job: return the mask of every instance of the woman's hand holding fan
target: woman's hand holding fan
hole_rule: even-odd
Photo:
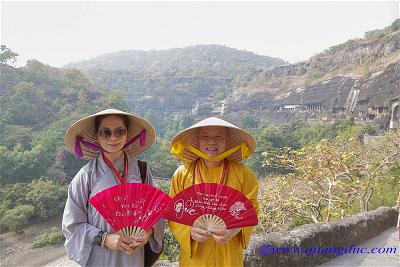
[[[134,249],[142,247],[148,242],[150,238],[153,234],[154,232],[152,228],[150,228],[150,230],[146,232],[144,236],[140,238],[135,237],[131,237],[130,239],[132,243],[128,247]]]
[[[139,243],[143,243],[147,239],[146,243],[151,235],[147,234],[151,228],[163,215],[165,208],[170,200],[170,197],[159,189],[147,184],[139,183],[123,183],[109,188],[98,193],[88,200],[118,234],[119,233],[123,236],[122,243],[118,242],[120,246],[125,247],[124,243],[128,240],[128,244],[135,240]]]
[[[109,249],[122,251],[129,255],[129,254],[133,253],[133,252],[135,248],[131,248],[129,244],[130,244],[131,241],[127,238],[123,236],[121,232],[118,232],[114,234],[109,234],[105,237],[106,239],[103,246]]]

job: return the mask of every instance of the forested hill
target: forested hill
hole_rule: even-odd
[[[254,53],[235,49],[220,45],[196,45],[182,48],[176,48],[165,50],[139,51],[131,50],[120,51],[104,55],[88,60],[77,63],[68,64],[67,67],[72,67],[88,71],[97,69],[112,70],[125,70],[140,74],[145,78],[150,78],[160,76],[205,76],[232,77],[246,70],[273,66],[285,64],[285,61],[267,56],[258,55]]]
[[[75,121],[87,115],[108,107],[114,107],[129,110],[121,94],[107,94],[103,91],[96,89],[92,82],[79,71],[74,69],[58,69],[42,63],[36,60],[29,60],[25,67],[17,68],[8,65],[3,59],[5,54],[11,50],[2,49],[0,67],[0,184],[30,181],[35,178],[44,176],[62,178],[73,176],[83,163],[75,159],[63,149],[63,139],[67,128]]]
[[[67,67],[77,68],[83,71],[99,86],[110,89],[122,89],[131,95],[137,95],[141,93],[169,95],[174,92],[186,93],[193,96],[204,95],[213,95],[218,90],[225,90],[231,86],[231,82],[240,74],[279,65],[286,64],[281,59],[258,55],[254,53],[235,49],[220,45],[197,45],[188,47],[157,51],[121,51],[100,56],[93,59],[67,65]]]

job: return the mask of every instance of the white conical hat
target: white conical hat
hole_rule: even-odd
[[[209,117],[180,132],[172,139],[170,143],[171,147],[176,141],[181,140],[197,149],[199,149],[197,138],[197,129],[202,127],[213,126],[219,126],[227,128],[228,136],[228,142],[226,150],[228,150],[243,143],[245,143],[250,150],[252,155],[256,147],[256,143],[255,140],[249,133],[242,129],[224,120],[214,117]],[[180,154],[182,161],[189,163],[195,161],[199,156],[191,152],[189,149],[185,148],[183,152]],[[242,152],[238,150],[226,158],[229,160],[238,162],[242,160]]]
[[[74,123],[67,131],[64,140],[64,144],[71,153],[75,155],[75,144],[77,136],[82,136],[84,140],[94,144],[99,145],[97,138],[97,134],[95,131],[95,117],[103,115],[126,115],[129,119],[129,127],[127,135],[127,139],[128,141],[135,136],[141,133],[142,130],[146,129],[146,141],[144,145],[140,147],[139,142],[135,142],[130,146],[124,149],[128,156],[133,156],[142,153],[151,146],[155,138],[155,131],[153,126],[145,119],[139,116],[118,110],[114,109],[107,109],[86,117]],[[81,146],[83,154],[82,158],[88,160],[97,157],[100,152],[92,150],[84,145]]]

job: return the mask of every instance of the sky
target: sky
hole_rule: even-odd
[[[386,27],[399,17],[399,1],[382,2],[360,1],[353,2],[341,1],[337,2],[321,1],[304,2],[300,1],[290,2],[188,2],[184,1],[174,2],[112,2],[86,1],[62,2],[56,1],[34,2],[1,1],[1,43],[19,54],[17,66],[24,66],[27,59],[35,59],[58,68],[68,63],[89,59],[104,54],[122,50],[158,50],[202,44],[218,44],[263,55],[281,58],[291,63],[304,60],[330,47],[354,38],[362,38],[365,32]]]

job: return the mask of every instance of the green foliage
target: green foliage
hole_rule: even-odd
[[[32,141],[33,137],[32,128],[24,126],[18,125],[5,124],[4,126],[0,128],[0,136],[1,144],[9,148],[13,148],[18,143],[20,143],[23,148],[25,150],[30,148],[30,142]]]
[[[10,224],[13,220],[13,218],[20,217],[21,221],[16,227],[14,231],[20,231],[25,226],[31,223],[33,219],[43,221],[53,216],[60,214],[63,210],[67,196],[67,183],[41,178],[32,181],[31,183],[18,183],[7,185],[0,190],[0,218],[7,218],[1,222],[5,229],[9,229],[14,230]]]
[[[15,65],[18,55],[18,54],[14,52],[10,49],[5,46],[6,45],[1,45],[0,48],[0,64],[6,64],[11,66]]]
[[[373,41],[377,40],[400,29],[400,19],[396,19],[390,26],[386,27],[383,29],[374,30],[366,32],[364,37],[368,40]]]
[[[302,225],[307,224],[311,224],[314,222],[310,219],[302,216],[298,216],[297,218],[296,216],[290,224],[288,228],[288,230],[291,230]]]
[[[44,220],[52,217],[59,214],[63,209],[67,196],[67,190],[68,186],[65,184],[56,182],[52,180],[40,178],[31,182],[29,185],[29,191],[26,195],[26,200],[34,206],[35,210],[35,215]]]
[[[380,39],[390,34],[399,30],[400,28],[400,19],[396,19],[390,26],[386,27],[383,29],[379,29],[365,32],[364,37],[364,39],[351,39],[341,44],[330,47],[326,50],[324,52],[325,54],[330,55],[337,54],[335,53],[341,52],[350,51],[355,48],[362,43],[366,41],[375,41]]]
[[[14,183],[16,184],[11,184],[2,189],[1,195],[0,208],[0,218],[4,215],[6,211],[14,208],[19,205],[30,204],[26,201],[25,197],[29,189],[26,184],[22,183]]]
[[[15,182],[29,182],[34,178],[49,174],[52,166],[56,163],[55,158],[55,153],[58,148],[63,146],[63,138],[65,130],[49,128],[49,129],[42,132],[31,144],[31,149],[25,151],[19,143],[14,148],[10,149],[0,145],[0,185]]]
[[[230,82],[235,76],[252,70],[256,68],[264,68],[284,64],[284,60],[254,54],[250,52],[238,50],[218,45],[197,45],[189,47],[172,49],[161,51],[120,51],[71,65],[86,72],[95,83],[109,89],[122,89],[134,98],[138,95],[174,96],[178,97],[185,93],[195,97],[203,95],[214,95],[214,97],[222,97],[231,86]]]
[[[184,115],[184,117],[183,115],[179,122],[179,125],[178,129],[181,130],[185,129],[193,125],[194,123],[195,125],[195,121],[192,116],[188,115]]]
[[[326,71],[317,68],[313,68],[312,70],[308,72],[304,80],[304,86],[309,86],[315,81],[323,77],[326,73]]]
[[[391,32],[394,32],[400,30],[400,18],[396,19],[391,25],[390,28]]]
[[[393,207],[400,190],[400,157],[400,131],[391,131],[382,136],[369,139],[365,144],[354,137],[345,139],[350,135],[355,133],[359,134],[362,128],[348,127],[342,124],[334,126],[343,129],[335,139],[329,141],[325,139],[315,144],[296,150],[285,148],[263,152],[265,159],[264,166],[276,165],[290,171],[282,174],[276,173],[267,177],[261,181],[259,202],[260,212],[259,216],[260,220],[259,228],[265,231],[281,230],[285,227],[294,227],[307,222],[334,221],[361,211],[366,211],[384,205]]]
[[[242,128],[247,129],[253,129],[257,128],[259,123],[259,119],[257,117],[253,116],[247,116],[243,118],[240,124],[241,124]]]
[[[154,176],[159,176],[165,178],[171,178],[173,174],[179,165],[179,161],[169,153],[170,149],[168,140],[157,138],[155,143],[144,153],[138,156],[139,159],[146,161],[151,169]]]
[[[31,126],[40,123],[45,123],[51,120],[49,104],[46,100],[42,91],[32,83],[20,82],[13,88],[14,92],[5,105],[3,113],[1,117],[1,122],[22,125],[27,126]]]
[[[156,187],[162,190],[164,193],[169,194],[171,181],[160,180],[156,180],[155,185],[154,183],[155,187]]]
[[[279,149],[288,148],[295,150],[315,144],[324,139],[333,140],[336,138],[345,139],[355,138],[360,140],[365,133],[374,134],[376,132],[371,126],[357,125],[349,121],[340,121],[330,125],[315,125],[311,126],[302,121],[296,120],[279,126],[265,125],[258,130],[251,131],[253,135],[256,139],[257,147],[254,154],[248,159],[244,163],[260,176],[270,173],[281,173],[285,171],[280,168],[273,166],[262,167],[262,162],[264,159],[261,152],[268,151],[273,152]]]
[[[83,161],[76,159],[70,155],[63,155],[60,159],[55,158],[60,154],[60,149],[64,146],[63,141],[64,135],[68,127],[74,122],[86,115],[92,114],[102,109],[111,107],[129,111],[122,92],[114,91],[110,94],[104,91],[94,88],[93,84],[78,70],[68,69],[59,69],[43,64],[36,60],[29,60],[25,67],[16,69],[0,63],[1,72],[0,79],[2,86],[0,93],[0,185],[16,182],[29,182],[36,177],[45,176],[60,179],[69,179],[83,166]]]
[[[0,185],[16,182],[28,182],[35,177],[37,177],[44,172],[43,166],[43,162],[38,162],[38,156],[43,153],[42,146],[38,145],[30,150],[24,150],[20,144],[18,144],[11,150],[6,147],[0,146]]]
[[[21,233],[23,228],[28,225],[29,221],[29,220],[34,214],[34,207],[30,205],[21,205],[6,211],[4,215],[1,220],[1,228],[8,229],[17,233]]]
[[[385,36],[385,34],[383,30],[371,30],[373,31],[369,31],[365,33],[365,39],[370,40],[372,41],[377,40]]]
[[[107,103],[111,103],[110,104],[109,106],[104,106],[105,110],[107,108],[112,108],[122,110],[129,111],[129,108],[124,99],[124,95],[123,92],[119,91],[114,91],[110,96]]]
[[[391,167],[381,178],[374,195],[372,196],[370,206],[371,209],[375,209],[381,206],[385,206],[392,207],[396,205],[396,201],[400,190],[400,165]]]
[[[169,228],[166,228],[165,232],[164,241],[164,249],[162,254],[161,255],[160,259],[165,259],[171,262],[177,262],[179,258],[179,244],[178,242],[171,232]]]
[[[39,248],[48,245],[59,243],[65,240],[64,236],[61,229],[57,228],[54,228],[36,237],[32,244],[31,248]]]

